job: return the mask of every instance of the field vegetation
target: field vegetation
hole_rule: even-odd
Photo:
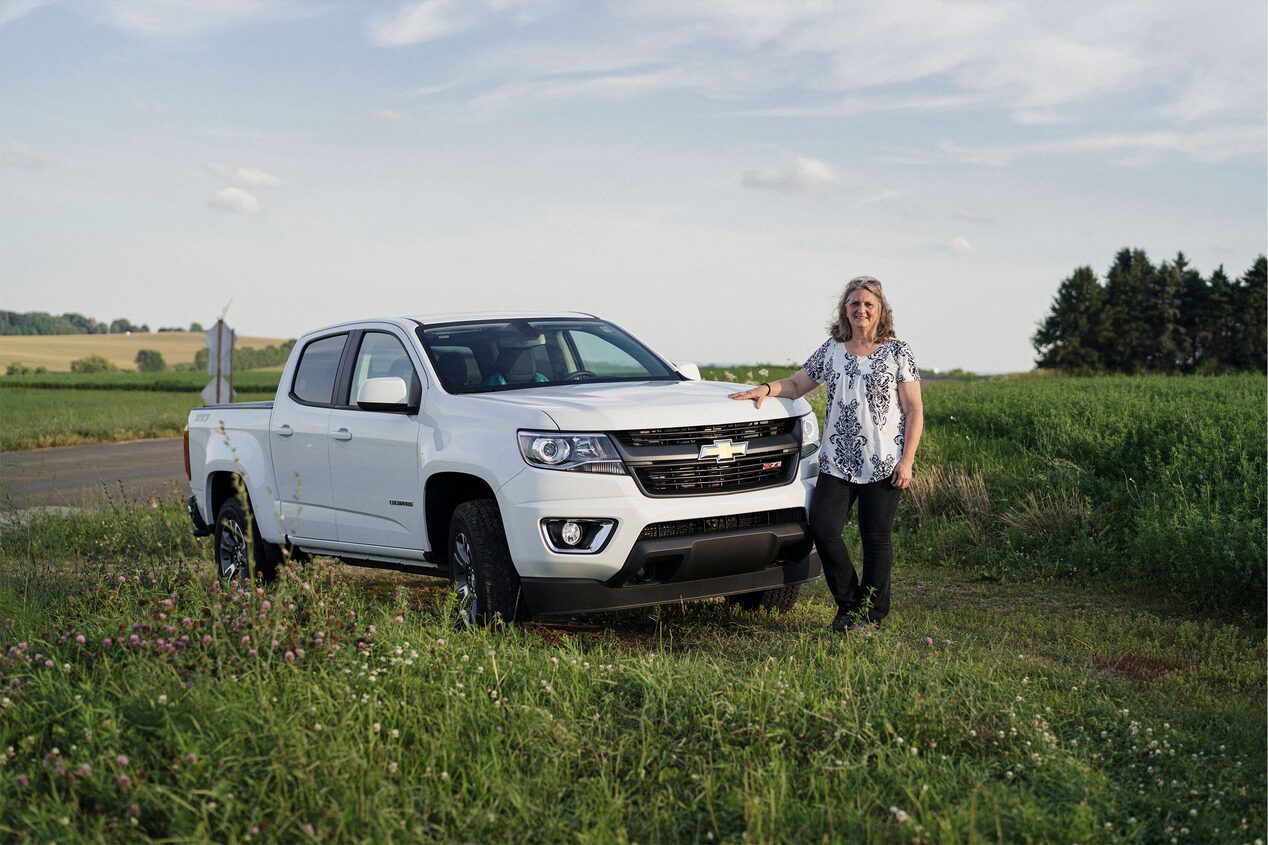
[[[351,569],[326,559],[287,568],[276,585],[224,585],[212,577],[209,541],[192,538],[179,506],[117,503],[101,512],[28,516],[0,532],[0,836],[21,841],[138,841],[146,838],[345,841],[798,842],[1254,842],[1265,837],[1265,642],[1263,624],[1264,380],[1259,376],[1210,378],[1013,378],[940,383],[926,392],[927,431],[913,488],[899,512],[894,613],[879,632],[839,636],[825,630],[833,608],[820,582],[789,615],[744,614],[715,601],[481,631],[459,630],[446,585],[431,579]],[[190,395],[133,390],[130,399]]]
[[[70,372],[72,361],[91,355],[100,355],[121,369],[135,369],[137,353],[143,349],[158,351],[169,365],[194,362],[196,353],[205,347],[202,333],[168,332],[120,334],[14,335],[0,335],[0,366],[16,363],[33,368],[41,366],[56,372]],[[282,339],[244,336],[237,338],[237,347],[262,347],[286,343]],[[0,384],[6,379],[0,376]]]

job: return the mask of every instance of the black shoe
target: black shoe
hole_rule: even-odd
[[[830,624],[830,630],[838,633],[846,631],[852,626],[851,619],[851,615],[843,611],[839,611]]]

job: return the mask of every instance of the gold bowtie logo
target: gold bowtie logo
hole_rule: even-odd
[[[729,439],[723,439],[701,447],[697,459],[702,460],[709,458],[715,458],[717,463],[730,462],[738,456],[747,455],[748,442],[734,443]]]

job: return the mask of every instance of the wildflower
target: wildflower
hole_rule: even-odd
[[[0,698],[0,708],[9,709],[12,705],[11,701],[8,697]]]
[[[210,634],[205,634],[201,641],[203,645],[208,645],[212,643],[213,639]]]
[[[284,654],[284,659],[289,662],[293,662],[295,658],[294,652],[288,649]]]
[[[128,815],[134,818],[140,815],[140,808],[138,804],[132,802],[129,806],[127,811]]]
[[[395,774],[398,769],[398,764],[394,761],[389,763],[388,769],[390,773]]]
[[[15,778],[15,784],[20,788],[26,787],[29,783],[29,779],[27,775],[23,774],[18,774]]]
[[[78,769],[78,774],[82,777],[86,778],[92,776],[92,769],[91,765],[87,763],[82,763]]]
[[[894,818],[895,821],[900,824],[904,824],[909,820],[909,816],[906,812],[895,806],[891,806],[889,809]]]
[[[157,699],[157,704],[161,706],[166,706],[168,702],[168,698],[166,694],[160,694]]]
[[[81,644],[86,644],[86,637],[82,634],[76,634],[75,639],[76,643]]]
[[[934,643],[933,638],[927,635],[924,639],[925,644],[928,646],[932,646]]]
[[[130,777],[125,774],[116,774],[116,780],[119,786],[125,789],[131,788],[132,784]]]
[[[198,758],[196,754],[192,752],[185,754],[185,759],[186,763],[191,765],[196,763]]]

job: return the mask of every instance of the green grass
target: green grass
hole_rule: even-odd
[[[1265,570],[1266,384],[1262,374],[1211,377],[1010,378],[938,383],[925,392],[927,431],[919,452],[916,483],[899,513],[904,540],[928,564],[961,566],[994,578],[1010,576],[1068,577],[1094,582],[1125,581],[1183,602],[1207,616],[1243,614],[1258,625],[1264,621]],[[972,503],[976,491],[985,493],[985,505]]]
[[[199,393],[210,382],[210,377],[203,371],[164,372],[148,373],[132,371],[118,371],[99,373],[79,373],[61,372],[8,376],[0,376],[0,390],[16,387],[22,388],[100,390],[179,392]],[[237,373],[233,380],[235,390],[246,393],[275,392],[281,375],[280,369],[268,370],[248,370]],[[0,393],[0,399],[7,394]]]
[[[989,584],[899,561],[892,620],[875,636],[832,635],[823,630],[831,614],[821,583],[791,615],[740,615],[718,601],[475,633],[454,629],[449,594],[439,582],[315,562],[264,591],[225,590],[211,576],[207,541],[192,541],[175,506],[48,517],[0,533],[1,695],[0,831],[7,839],[64,842],[163,838],[213,840],[639,842],[1027,842],[1251,842],[1265,833],[1264,631],[1172,617],[1125,593],[1032,581]]]
[[[192,407],[203,404],[197,394],[164,392],[116,390],[78,390],[70,391],[30,388],[2,387],[0,391],[0,451],[4,451],[180,435]],[[274,393],[239,393],[240,401],[272,399]]]

